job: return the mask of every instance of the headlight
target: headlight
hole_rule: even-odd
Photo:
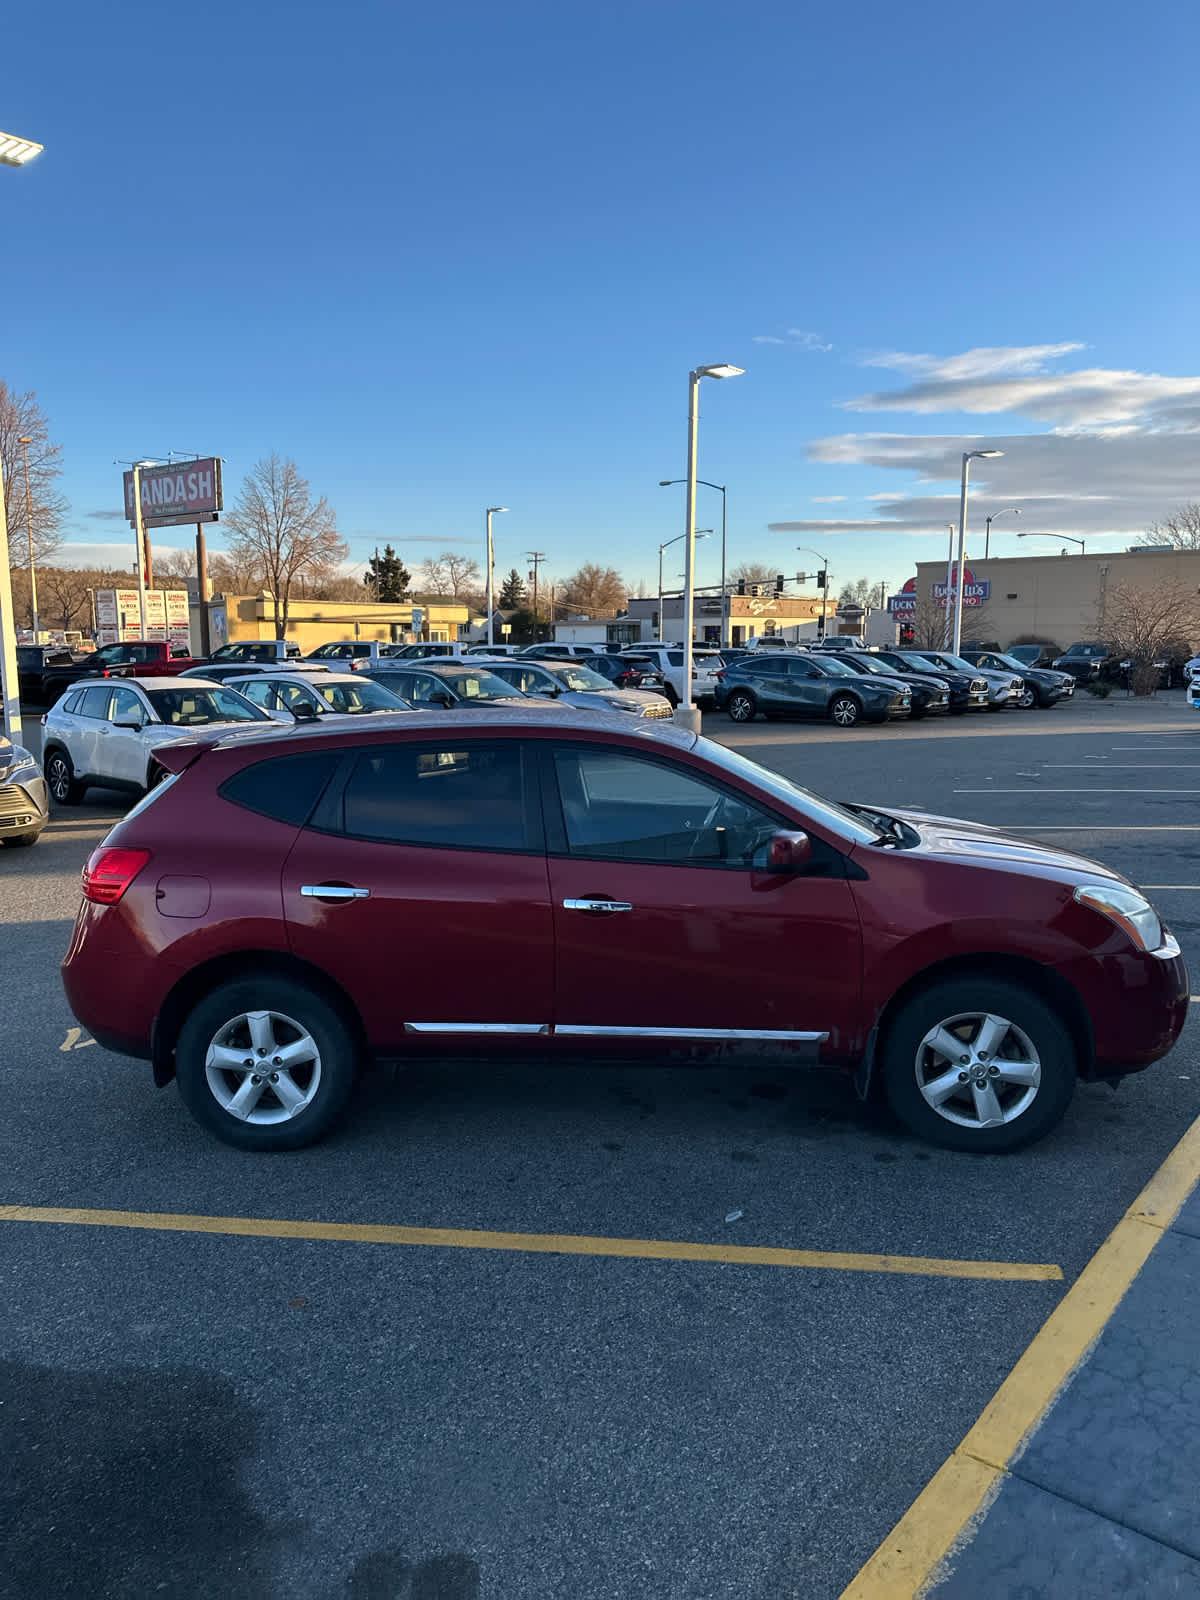
[[[37,760],[27,748],[14,744],[11,748],[11,759],[7,765],[0,765],[0,782],[27,781],[40,775]]]
[[[624,702],[615,698],[608,697],[604,697],[604,702],[612,708],[628,712],[631,708]]]
[[[1154,908],[1142,894],[1129,886],[1118,884],[1087,884],[1076,887],[1073,897],[1077,902],[1098,911],[1126,933],[1137,948],[1146,951],[1157,950],[1163,942],[1163,932],[1160,920]]]

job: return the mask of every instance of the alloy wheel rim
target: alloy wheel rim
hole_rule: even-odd
[[[1030,1037],[1011,1020],[994,1013],[961,1013],[944,1019],[927,1032],[918,1045],[914,1065],[917,1086],[927,1105],[946,1121],[975,1131],[1005,1126],[1026,1112],[1037,1096],[1041,1081],[1041,1059]]]
[[[1022,693],[1019,700],[1019,704],[1021,708],[1031,708],[1034,703],[1034,692],[1030,689],[1026,688]]]
[[[752,708],[748,699],[744,696],[734,696],[730,704],[730,711],[736,721],[748,720]]]
[[[64,797],[69,787],[70,779],[66,764],[62,757],[55,756],[50,760],[49,783],[54,799],[61,801]]]
[[[215,1033],[206,1052],[205,1073],[209,1091],[223,1110],[236,1119],[258,1127],[287,1122],[307,1109],[319,1089],[322,1073],[320,1051],[310,1032],[294,1019],[273,1010],[258,1010],[241,1013],[227,1020]]]
[[[851,701],[843,699],[836,702],[833,709],[834,720],[844,726],[851,725],[857,718],[857,709]]]

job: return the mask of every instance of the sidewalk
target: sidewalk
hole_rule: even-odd
[[[1049,1319],[981,1417],[886,1541],[845,1591],[843,1600],[1016,1600],[1095,1600],[1109,1595],[1200,1598],[1200,1188],[1200,1127],[1194,1124]]]

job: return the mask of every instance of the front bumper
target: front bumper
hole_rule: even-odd
[[[33,777],[0,785],[0,837],[37,832],[44,828],[49,818],[48,790],[44,778],[39,774]]]
[[[1115,1077],[1142,1070],[1168,1053],[1182,1032],[1190,1007],[1190,984],[1187,966],[1173,937],[1164,929],[1165,943],[1161,950],[1149,953],[1131,949],[1122,955],[1106,958],[1103,995],[1091,1005],[1095,1045],[1094,1077]]]

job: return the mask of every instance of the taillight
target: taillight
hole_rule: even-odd
[[[726,677],[726,673],[723,671],[717,671],[715,676],[718,681],[724,681]]]
[[[97,904],[107,905],[117,903],[138,874],[151,858],[148,850],[111,847],[100,847],[91,854],[81,876],[83,898]]]

